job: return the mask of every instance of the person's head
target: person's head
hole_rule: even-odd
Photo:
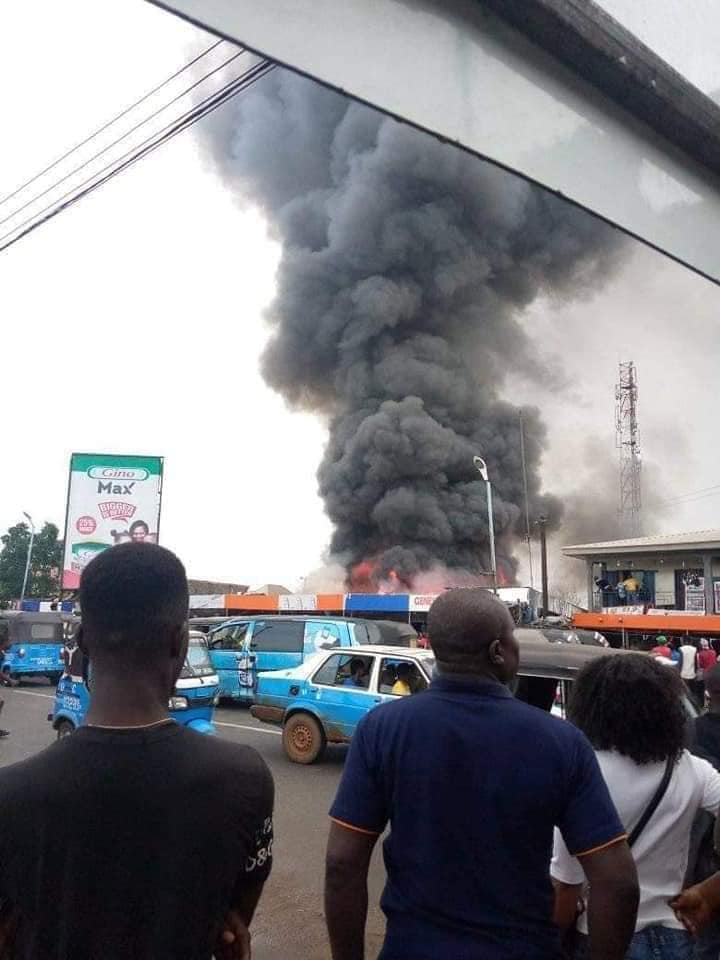
[[[134,682],[148,683],[156,689],[160,697],[167,696],[172,692],[183,665],[188,643],[188,586],[184,568],[179,559],[167,549],[148,543],[127,543],[104,551],[91,561],[82,574],[80,589],[82,623],[79,639],[84,652],[89,655],[96,680],[102,675],[121,686]]]
[[[703,678],[705,689],[711,704],[716,706],[720,705],[720,663],[705,672]]]
[[[699,644],[700,642],[700,649],[703,650],[708,650],[709,648],[709,641],[705,638],[701,638]]]
[[[350,672],[353,677],[361,677],[365,675],[366,669],[364,660],[357,658],[352,658],[350,662]]]
[[[150,531],[148,525],[143,521],[139,520],[132,523],[129,529],[129,533],[132,541],[136,543],[140,543],[144,542]]]
[[[463,588],[446,591],[434,600],[428,615],[428,635],[440,672],[464,673],[492,676],[503,682],[510,682],[517,674],[519,651],[512,618],[506,606],[487,591],[479,588]]]
[[[397,679],[406,683],[410,680],[411,673],[410,664],[402,662],[397,665],[396,672]]]
[[[660,762],[679,755],[684,747],[686,715],[682,700],[683,686],[678,673],[647,655],[633,653],[600,656],[586,665],[580,672],[574,684],[567,716],[588,738],[595,750],[614,750],[640,764]]]

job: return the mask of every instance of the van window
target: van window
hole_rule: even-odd
[[[370,635],[367,624],[362,622],[354,622],[348,623],[348,627],[352,636],[353,636],[356,644],[361,645],[365,645],[371,643]]]
[[[261,621],[255,623],[251,641],[251,650],[259,652],[302,653],[304,637],[304,621]]]
[[[338,624],[326,621],[311,621],[306,623],[305,628],[305,646],[318,651],[335,647],[340,646],[340,632]]]
[[[56,625],[52,623],[32,623],[30,631],[30,637],[32,641],[43,642],[41,641],[52,642],[60,642],[60,638],[56,638],[57,630]]]
[[[248,628],[249,623],[241,623],[239,624],[232,624],[221,628],[213,633],[210,639],[210,644],[213,649],[234,650],[241,650]]]

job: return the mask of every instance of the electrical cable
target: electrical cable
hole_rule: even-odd
[[[263,60],[233,80],[215,94],[207,98],[200,104],[120,158],[99,171],[39,213],[25,221],[0,238],[0,252],[4,251],[43,224],[144,157],[175,136],[212,112],[231,98],[257,81],[274,69],[275,65],[272,61]],[[92,181],[114,164],[118,165],[98,181]],[[19,235],[3,243],[6,239],[20,230]],[[122,164],[123,157],[128,157]],[[89,185],[82,189],[85,184]]]
[[[185,96],[202,83],[224,68],[245,53],[244,47],[227,60],[199,79],[167,103],[157,109],[147,117],[133,126],[122,135],[72,170],[60,179],[0,220],[0,226],[2,226],[28,207],[32,205],[100,157],[169,107]]]
[[[685,502],[692,502],[710,496],[714,496],[720,493],[720,485],[715,485],[704,488],[659,501],[657,505],[676,503],[680,505]]]
[[[0,206],[13,198],[23,190],[70,156],[130,112],[148,99],[219,46],[224,40],[220,39],[206,49],[170,76],[149,91],[110,120],[105,123],[91,134],[66,152],[0,200]]]

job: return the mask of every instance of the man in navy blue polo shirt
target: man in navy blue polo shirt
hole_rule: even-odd
[[[332,810],[326,869],[326,916],[334,960],[363,960],[369,859],[379,834],[392,825],[383,847],[388,878],[381,902],[388,922],[381,960],[554,960],[558,955],[558,932],[553,923],[553,893],[549,876],[554,826],[558,825],[571,851],[580,858],[593,889],[588,907],[591,960],[622,960],[634,929],[638,898],[637,876],[623,829],[588,741],[574,726],[514,699],[504,684],[513,679],[518,668],[518,647],[508,609],[485,590],[463,588],[440,595],[430,610],[427,628],[439,671],[429,690],[374,709],[359,723]]]

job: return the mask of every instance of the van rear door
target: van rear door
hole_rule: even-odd
[[[243,665],[244,649],[250,621],[235,621],[220,627],[209,634],[208,639],[211,662],[220,680],[220,697],[237,699],[243,696],[240,683],[240,671]]]

